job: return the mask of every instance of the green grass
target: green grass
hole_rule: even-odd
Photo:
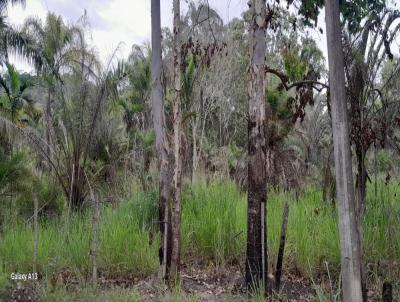
[[[291,193],[271,192],[268,197],[268,235],[269,261],[272,272],[276,262],[284,202],[289,201],[290,209],[284,264],[285,270],[296,271],[307,277],[315,278],[329,270],[332,277],[337,279],[340,269],[339,240],[337,222],[337,210],[330,205],[322,202],[322,193],[318,190],[309,187],[301,193],[297,201]],[[182,245],[183,259],[196,258],[222,265],[233,263],[243,263],[246,249],[246,196],[238,191],[233,183],[219,181],[207,185],[202,181],[184,189],[182,219]],[[139,276],[146,276],[156,271],[158,267],[157,253],[159,244],[158,227],[157,192],[138,193],[115,208],[108,207],[102,209],[99,266],[99,270],[115,274],[133,274]],[[400,273],[398,261],[400,257],[400,205],[398,201],[400,194],[400,187],[393,183],[386,185],[379,183],[376,198],[373,186],[369,186],[367,207],[363,222],[364,240],[364,258],[373,277],[395,279]],[[67,230],[63,229],[63,224],[56,220],[41,224],[39,234],[38,268],[40,272],[48,275],[67,267],[84,277],[89,275],[91,268],[90,248],[91,219],[89,214],[72,216]],[[31,225],[20,224],[12,228],[6,228],[0,239],[0,289],[9,283],[8,276],[11,271],[28,272],[32,269],[33,234]]]
[[[142,301],[139,293],[133,290],[117,289],[112,289],[105,291],[100,291],[91,287],[82,287],[77,290],[68,290],[64,287],[58,287],[52,290],[50,286],[44,286],[39,288],[39,294],[43,302],[52,302],[56,301],[65,302],[73,302],[77,301],[84,302],[100,301],[115,302],[121,302],[125,301],[138,302]]]
[[[276,264],[277,253],[279,245],[283,210],[283,206],[286,199],[289,203],[289,213],[287,234],[284,260],[286,265],[295,269],[305,276],[311,276],[320,271],[325,269],[325,260],[338,269],[340,264],[338,232],[336,221],[337,215],[336,210],[331,205],[322,202],[322,194],[318,191],[311,189],[306,189],[296,202],[294,197],[289,194],[277,193],[270,194],[268,204],[268,233],[269,257],[272,264]]]
[[[216,182],[208,186],[204,183],[199,183],[193,186],[191,189],[185,190],[182,215],[182,240],[183,250],[186,255],[194,255],[198,258],[210,259],[215,261],[219,264],[240,259],[245,253],[245,245],[243,245],[246,234],[246,209],[245,196],[238,191],[233,183],[220,183]]]
[[[158,247],[157,236],[150,245],[150,238],[151,230],[143,220],[149,218],[144,214],[151,212],[153,200],[146,195],[140,194],[136,199],[122,204],[118,209],[105,208],[102,213],[100,231],[100,244],[99,269],[111,273],[130,273],[140,276],[149,274],[156,269],[158,260],[157,255]],[[91,229],[91,219],[88,214],[72,216],[66,230],[60,221],[54,221],[40,225],[38,251],[38,271],[47,275],[67,267],[82,275],[86,275],[91,269],[90,247]],[[32,270],[33,241],[32,225],[20,224],[14,227],[6,229],[0,240],[0,256],[5,272],[28,272]]]

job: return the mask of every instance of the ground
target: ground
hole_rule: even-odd
[[[93,301],[93,299],[104,301],[203,301],[211,302],[216,301],[265,301],[259,296],[249,299],[244,289],[242,268],[238,266],[218,267],[211,265],[204,267],[192,263],[188,265],[182,265],[181,278],[181,284],[171,291],[160,279],[156,274],[143,278],[124,276],[107,276],[103,272],[99,277],[98,283],[99,287],[94,291],[88,291],[86,282],[78,278],[67,268],[53,276],[50,286],[43,287],[44,280],[39,280],[39,293],[32,291],[30,286],[21,287],[10,292],[9,301],[15,302],[32,301],[78,301]],[[274,293],[274,301],[332,301],[321,295],[319,289],[323,288],[328,292],[331,285],[327,282],[314,286],[312,281],[295,274],[286,273],[282,277],[280,294]],[[369,301],[379,301],[377,293],[369,291]],[[273,277],[270,273],[269,282],[273,284]],[[337,289],[331,288],[332,292],[338,292]],[[36,297],[41,296],[40,300]]]

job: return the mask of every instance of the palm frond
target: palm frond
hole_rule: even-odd
[[[0,12],[2,12],[6,10],[8,5],[10,4],[12,5],[21,4],[23,6],[27,5],[26,4],[26,0],[0,0]]]

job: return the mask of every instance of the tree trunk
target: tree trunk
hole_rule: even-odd
[[[384,282],[383,284],[382,291],[382,302],[392,302],[393,300],[393,296],[392,291],[393,293],[392,284],[388,282]]]
[[[92,244],[91,248],[92,262],[92,280],[93,286],[97,286],[98,268],[97,264],[97,260],[99,252],[100,230],[99,231],[100,225],[100,207],[98,199],[96,197],[90,188],[91,192],[91,197],[93,204],[92,230]]]
[[[365,165],[365,159],[366,153],[363,149],[359,144],[356,144],[355,149],[356,149],[357,167],[357,187],[356,185],[358,198],[357,199],[357,206],[356,208],[359,219],[363,216],[363,214],[366,204],[366,187],[367,177]]]
[[[160,230],[162,238],[162,246],[159,253],[163,277],[167,279],[171,258],[171,239],[170,211],[169,203],[171,190],[170,179],[171,178],[170,171],[169,155],[170,151],[166,131],[165,117],[163,101],[163,92],[161,79],[162,75],[162,61],[161,38],[160,4],[160,0],[151,0],[152,30],[152,60],[151,64],[152,86],[152,107],[153,123],[156,136],[156,146],[158,157],[160,170],[159,189],[159,208]]]
[[[46,129],[46,135],[45,133],[46,139],[46,150],[48,158],[47,160],[53,161],[52,144],[52,136],[51,138],[52,132],[52,127],[51,106],[51,102],[52,90],[50,87],[48,90],[48,97],[46,103],[45,115]],[[47,162],[47,167],[51,172],[51,164]]]
[[[366,153],[360,145],[356,144],[357,172],[357,177],[356,186],[357,190],[356,207],[356,218],[358,229],[359,237],[360,243],[359,241],[360,255],[361,259],[363,259],[363,243],[361,239],[363,236],[362,219],[366,204],[366,187],[367,175],[365,165],[365,159]],[[367,301],[366,275],[365,274],[366,270],[364,265],[361,261],[361,281],[363,300],[365,302]]]
[[[288,221],[289,213],[289,205],[287,201],[286,200],[283,213],[283,217],[281,229],[280,245],[279,246],[278,256],[276,270],[276,279],[275,288],[278,293],[279,293],[281,279],[283,263],[284,251],[286,239],[286,234]]]
[[[34,237],[33,256],[33,273],[37,273],[37,264],[38,244],[39,227],[38,216],[38,208],[39,208],[37,196],[35,195],[32,197],[34,198],[33,203],[34,201]]]
[[[266,150],[265,127],[266,120],[265,93],[265,63],[266,41],[265,31],[266,23],[266,7],[265,0],[253,0],[249,3],[252,19],[249,30],[250,46],[250,60],[248,70],[248,96],[249,100],[248,109],[249,116],[248,125],[248,224],[247,240],[246,269],[246,284],[248,289],[257,288],[260,281],[267,281],[266,275],[267,259],[265,243],[266,237],[263,228],[265,224],[266,182]]]
[[[332,112],[332,127],[334,142],[334,152],[336,176],[336,187],[339,211],[339,224],[341,259],[341,267],[343,290],[343,300],[348,301],[357,302],[362,301],[361,274],[361,260],[360,241],[355,210],[355,203],[353,183],[348,117],[345,89],[344,64],[341,37],[341,32],[339,8],[339,2],[335,0],[326,0],[326,23],[329,69],[330,89]]]
[[[181,143],[182,139],[181,135],[182,125],[181,98],[181,68],[182,60],[181,56],[180,31],[180,0],[173,0],[174,22],[173,20],[174,49],[173,55],[174,61],[174,87],[175,93],[173,103],[173,118],[174,140],[174,159],[173,188],[174,194],[173,198],[172,221],[172,248],[170,273],[172,278],[178,278],[180,259],[180,231],[181,209],[181,188],[182,166],[182,154]]]
[[[192,123],[192,141],[193,139],[192,148],[192,162],[191,177],[191,181],[192,183],[194,179],[194,175],[196,171],[197,161],[197,131],[198,119],[196,115],[196,121]]]

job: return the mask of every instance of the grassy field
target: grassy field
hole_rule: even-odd
[[[269,260],[272,272],[278,248],[284,201],[289,201],[290,211],[284,265],[284,269],[317,281],[327,275],[333,280],[338,280],[340,269],[339,245],[336,209],[322,201],[322,193],[318,190],[311,187],[302,192],[296,201],[293,194],[281,192],[271,192],[268,197],[268,236]],[[182,219],[182,249],[184,261],[201,260],[207,265],[226,266],[243,263],[245,255],[246,221],[246,197],[230,182],[215,182],[207,185],[201,181],[191,186],[185,186]],[[159,238],[157,231],[157,192],[135,193],[131,198],[124,201],[116,208],[106,207],[102,209],[99,266],[99,271],[118,276],[128,274],[142,278],[157,271]],[[396,280],[400,275],[400,204],[397,196],[400,196],[400,187],[394,183],[387,185],[379,183],[376,197],[373,185],[368,190],[368,203],[363,222],[364,242],[364,258],[369,272],[368,279],[369,283],[379,287],[383,280]],[[59,221],[41,222],[39,233],[38,269],[49,281],[53,273],[67,268],[73,271],[83,282],[90,275],[91,269],[90,247],[91,221],[90,215],[86,213],[73,216],[67,225]],[[5,229],[0,238],[0,288],[3,292],[10,284],[9,273],[14,272],[28,272],[32,270],[33,241],[32,225],[28,224],[22,224]],[[125,293],[133,296],[137,293]]]

